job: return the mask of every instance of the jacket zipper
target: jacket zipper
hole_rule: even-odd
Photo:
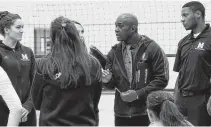
[[[147,82],[148,70],[149,69],[145,69],[145,85]]]
[[[16,52],[13,48],[12,50],[15,56],[16,60],[19,73],[20,75],[21,70],[20,67],[20,63],[18,62],[16,54],[15,55]],[[19,90],[20,96],[20,100],[22,100],[22,92],[20,88]],[[17,83],[18,84],[20,84],[20,77],[18,74]]]
[[[132,104],[130,102],[129,106],[130,104],[130,108],[129,115],[130,113],[129,117],[131,118],[131,106]],[[130,83],[130,91],[131,89],[132,81],[134,80],[132,80]]]
[[[17,64],[18,64],[18,69],[20,74],[20,65],[17,59],[14,48],[13,51],[15,55]]]

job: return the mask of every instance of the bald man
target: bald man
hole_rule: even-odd
[[[102,80],[105,86],[111,89],[115,89],[115,104],[114,108],[115,116],[115,126],[149,126],[149,120],[147,114],[145,101],[148,94],[153,91],[160,90],[164,89],[167,85],[169,77],[168,68],[168,62],[166,56],[161,48],[152,40],[146,36],[138,34],[138,22],[137,17],[132,14],[125,13],[120,15],[117,19],[115,23],[116,29],[115,28],[116,37],[119,43],[112,47],[112,48],[107,55],[108,59],[106,64],[106,68],[103,72]]]

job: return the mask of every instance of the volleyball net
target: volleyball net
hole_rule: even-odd
[[[168,1],[137,1],[133,0],[129,1],[76,1],[72,2],[64,1],[43,1],[45,2],[37,1],[14,2],[0,1],[0,11],[6,10],[20,15],[25,23],[24,34],[22,42],[25,45],[31,47],[36,55],[45,55],[49,49],[49,27],[52,20],[61,15],[77,21],[81,23],[85,30],[84,36],[87,47],[93,45],[97,47],[101,51],[106,54],[110,49],[112,45],[118,43],[115,36],[115,26],[114,24],[117,17],[122,13],[132,13],[137,16],[139,23],[138,32],[149,37],[157,42],[168,56],[174,56],[176,52],[178,42],[182,38],[188,33],[183,27],[180,21],[181,19],[181,9],[184,4],[189,1],[178,1],[174,0]],[[204,5],[206,9],[206,22],[211,22],[211,16],[207,14],[211,14],[211,1],[201,1]]]

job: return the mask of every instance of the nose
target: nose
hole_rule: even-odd
[[[185,20],[183,17],[181,20],[182,23],[186,21]]]
[[[115,31],[116,33],[119,32],[119,28],[117,27],[115,27]]]
[[[24,32],[22,27],[19,32],[22,33]]]

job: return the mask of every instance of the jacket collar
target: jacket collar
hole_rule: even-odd
[[[8,46],[3,43],[1,39],[0,42],[0,47],[1,47],[7,50],[14,50],[15,49],[16,50],[20,49],[21,45],[22,44],[18,41],[14,49]]]
[[[205,38],[209,35],[211,31],[210,24],[206,24],[206,26],[202,31],[196,38]],[[193,32],[192,30],[189,36],[190,36],[190,39],[193,39],[193,37],[194,39]]]
[[[116,45],[115,48],[115,56],[117,60],[117,63],[120,68],[120,72],[121,70],[123,77],[124,75],[124,78],[128,79],[127,74],[124,63],[122,51],[122,45],[123,47],[122,43],[120,43]],[[146,47],[153,41],[147,37],[148,36],[140,35],[141,39],[140,37],[139,40],[138,44],[140,44],[139,50],[137,54],[138,54],[137,58],[135,60],[133,66],[134,66],[134,70],[137,62],[138,61],[141,59],[141,55],[143,54],[140,54],[141,50],[140,49],[144,47]],[[128,82],[130,81],[128,80],[127,80]]]
[[[143,38],[142,37],[141,35],[137,35],[139,36],[135,38],[134,37],[133,42],[137,42],[131,45],[131,49],[133,49],[138,48],[141,44],[142,41],[139,41]],[[122,46],[122,50],[126,48],[127,44],[123,41],[122,43],[121,41]]]

